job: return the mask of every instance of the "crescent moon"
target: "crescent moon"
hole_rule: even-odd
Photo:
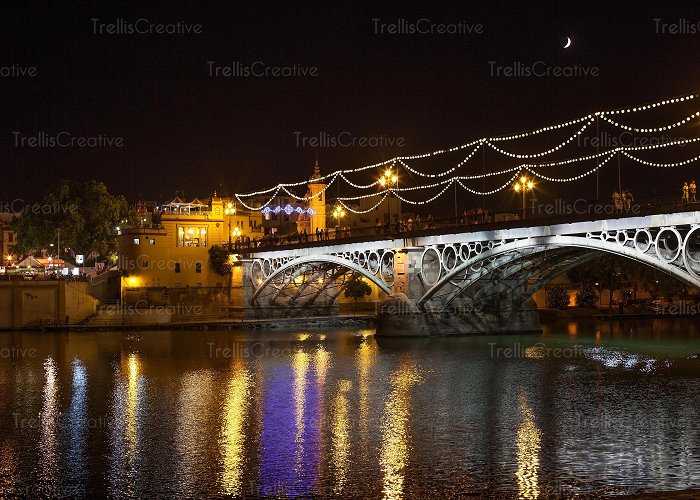
[[[566,42],[563,47],[564,48],[568,48],[571,44],[572,42],[570,38],[568,37],[566,37]]]

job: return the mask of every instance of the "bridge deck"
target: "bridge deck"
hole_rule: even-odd
[[[308,241],[302,242],[298,241],[287,242],[284,236],[275,242],[269,241],[258,241],[256,246],[236,245],[236,250],[247,257],[270,252],[342,245],[354,245],[384,241],[387,248],[394,246],[400,241],[408,239],[420,239],[451,234],[477,233],[549,226],[559,226],[589,222],[596,223],[612,220],[640,218],[664,215],[686,214],[682,219],[687,220],[687,214],[693,212],[698,212],[698,216],[691,219],[700,223],[700,203],[660,205],[616,213],[595,215],[588,213],[578,215],[535,216],[509,221],[474,223],[463,223],[460,219],[451,218],[435,220],[430,227],[408,231],[402,230],[395,231],[395,227],[389,232],[386,227],[377,228],[373,227],[357,228],[352,230],[353,235],[316,240],[315,235],[309,235]]]

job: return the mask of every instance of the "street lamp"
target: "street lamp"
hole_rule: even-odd
[[[345,210],[342,207],[341,205],[336,205],[336,206],[332,214],[336,219],[337,220],[335,237],[337,240],[340,226],[340,222],[343,216],[344,218],[345,214]]]
[[[517,192],[522,192],[522,217],[524,221],[526,214],[526,191],[532,191],[534,187],[534,182],[530,179],[525,176],[521,176],[518,182],[514,183],[513,189]]]
[[[383,176],[380,177],[379,182],[380,186],[389,190],[388,205],[388,230],[390,230],[391,224],[391,189],[398,184],[398,175],[394,173],[390,166],[385,172]]]
[[[229,250],[231,249],[232,243],[231,220],[231,216],[235,215],[236,210],[233,204],[229,202],[225,208],[224,213],[228,218],[228,238]]]

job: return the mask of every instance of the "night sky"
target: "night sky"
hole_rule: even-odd
[[[457,145],[487,135],[498,135],[541,127],[597,111],[650,102],[700,91],[700,29],[695,33],[659,33],[659,23],[699,22],[698,1],[514,2],[461,2],[457,5],[433,6],[428,3],[364,4],[356,2],[171,2],[157,5],[79,2],[60,6],[53,2],[14,3],[2,13],[2,67],[36,67],[36,76],[9,75],[0,77],[3,105],[1,202],[38,199],[57,179],[103,180],[111,191],[130,198],[162,201],[182,190],[187,198],[251,190],[310,177],[316,154],[324,173]],[[622,183],[637,192],[676,190],[679,181],[700,175],[697,166],[666,172],[624,164]],[[597,68],[598,76],[560,77],[494,77],[489,60],[503,67],[544,61],[547,65]],[[18,136],[56,135],[63,131],[73,136],[122,138],[121,147],[70,148],[17,146]],[[216,66],[247,65],[260,61],[268,66],[299,67],[312,74],[290,77],[242,77],[210,76],[210,60]],[[433,23],[458,24],[479,32],[457,34],[377,34],[377,24],[414,23],[423,18]],[[153,34],[94,33],[103,25],[137,22],[140,18],[154,24],[181,23],[201,33]],[[300,137],[339,136],[392,138],[395,144],[382,147],[314,147]],[[595,197],[595,176],[569,186],[541,184],[543,197]],[[660,124],[674,121],[700,109],[698,102],[685,104],[657,117],[619,118],[626,123]],[[501,168],[513,163],[492,152],[464,169],[464,173]],[[437,172],[454,164],[453,158],[412,165],[428,172]],[[616,185],[617,171],[613,167],[601,175],[605,197]],[[509,203],[510,192],[488,199],[493,207]],[[697,120],[679,134],[698,136]],[[541,146],[555,144],[569,134],[550,136]],[[674,161],[699,153],[687,147]],[[434,209],[449,211],[450,195]],[[571,48],[562,48],[562,38],[572,37]],[[552,159],[579,155],[574,149]],[[404,186],[418,181],[405,175]]]

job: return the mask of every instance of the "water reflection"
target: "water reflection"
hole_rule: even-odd
[[[70,437],[67,461],[67,472],[68,478],[74,485],[76,493],[83,493],[87,471],[86,443],[91,422],[98,424],[102,421],[89,419],[87,402],[88,398],[88,382],[87,371],[81,360],[75,358],[72,362],[72,393],[68,417],[68,428]]]
[[[211,411],[211,407],[218,399],[214,389],[215,380],[212,372],[207,370],[200,370],[193,372],[188,372],[182,375],[178,397],[176,443],[178,453],[177,472],[179,484],[179,490],[187,497],[201,496],[199,489],[202,483],[210,481],[209,475],[211,468],[209,461],[209,435]]]
[[[50,496],[137,498],[339,497],[350,498],[460,497],[468,494],[528,499],[570,494],[590,497],[641,490],[700,488],[700,406],[696,403],[700,388],[700,339],[657,341],[635,324],[635,336],[620,340],[581,326],[574,340],[565,324],[558,332],[516,339],[530,349],[517,356],[493,358],[490,338],[376,339],[347,329],[300,335],[283,331],[229,332],[149,332],[140,337],[137,354],[126,351],[124,338],[120,333],[99,332],[100,359],[64,347],[73,337],[17,334],[25,344],[47,342],[39,358],[0,363],[0,428],[0,497],[25,497],[39,488]],[[259,342],[267,356],[212,357],[206,343],[227,338],[234,342]],[[582,345],[583,356],[556,356],[551,353],[575,345]],[[495,339],[512,348],[514,337]],[[654,360],[655,370],[644,370],[647,360]],[[99,415],[106,415],[106,425],[100,425]]]
[[[369,392],[372,373],[372,369],[375,364],[377,356],[377,352],[376,343],[372,337],[363,337],[362,341],[357,349],[355,357],[355,362],[357,366],[358,376],[358,419],[361,457],[368,457],[369,419],[370,406],[369,403]]]
[[[519,407],[521,420],[517,430],[516,444],[517,446],[517,453],[516,457],[518,466],[516,474],[519,494],[519,498],[526,499],[534,499],[538,498],[540,493],[538,484],[539,464],[539,457],[541,442],[541,433],[536,424],[533,412],[528,405],[526,395],[521,391],[519,398]]]
[[[219,439],[219,443],[222,460],[222,467],[220,479],[222,493],[233,496],[241,496],[243,488],[243,483],[242,479],[245,459],[245,423],[247,408],[247,401],[251,393],[252,377],[246,369],[242,361],[236,358],[232,364],[231,374],[226,391],[226,399],[223,412],[223,420]]]
[[[52,484],[57,481],[59,460],[58,453],[58,419],[60,412],[59,399],[58,369],[55,361],[52,357],[48,357],[43,364],[45,381],[42,396],[42,409],[40,415],[41,436],[39,444],[41,477],[44,482]]]
[[[408,357],[400,357],[399,366],[393,374],[390,381],[392,388],[385,406],[382,430],[383,438],[380,456],[380,464],[384,474],[383,487],[384,498],[399,499],[404,497],[403,489],[406,469],[408,462],[410,447],[409,424],[411,401],[410,389],[421,380],[420,375],[414,363]]]
[[[144,392],[144,382],[141,373],[141,362],[138,354],[132,353],[115,369],[110,421],[111,425],[111,454],[109,468],[109,480],[111,493],[115,496],[133,496],[137,490],[141,459],[140,450],[140,427],[142,423],[140,413],[142,406],[142,396]]]
[[[11,436],[5,437],[4,433],[0,433],[0,497],[9,496],[18,479],[17,464],[17,455],[14,444],[14,441]],[[9,378],[4,369],[0,369],[0,414],[2,414],[4,420],[10,419],[10,415],[11,403],[9,395]]]
[[[347,394],[352,389],[352,382],[349,380],[340,380],[338,384],[337,392],[332,407],[332,451],[331,466],[334,474],[333,495],[341,495],[347,480],[347,470],[349,466],[350,444],[349,405]]]
[[[294,464],[293,468],[296,474],[297,478],[303,477],[304,453],[304,435],[306,428],[306,424],[305,420],[307,375],[309,370],[309,355],[305,352],[300,350],[295,352],[292,359],[293,375],[293,390],[295,425],[296,432],[294,438],[295,449],[294,454]]]

